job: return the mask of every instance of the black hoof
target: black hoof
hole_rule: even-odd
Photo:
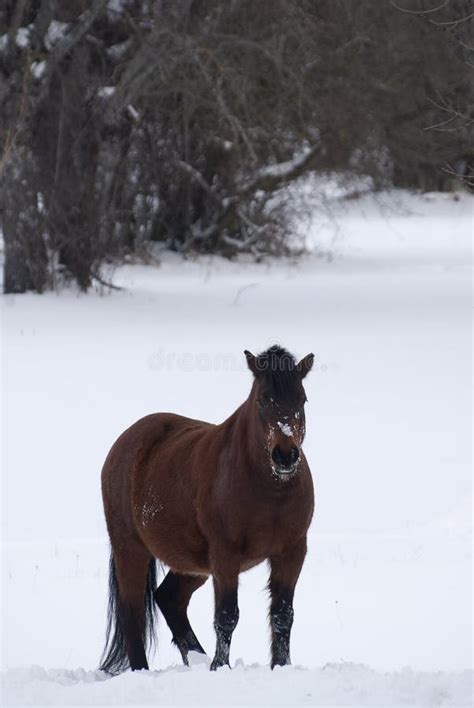
[[[176,645],[180,652],[182,657],[183,663],[187,666],[189,666],[188,657],[187,659],[189,651],[194,651],[205,655],[206,653],[193,633],[192,634],[188,634],[184,637],[177,638],[173,640],[174,644]]]
[[[230,669],[230,664],[216,657],[215,657],[212,662],[210,666],[210,671],[215,671],[219,668],[223,667],[224,666],[228,666]]]

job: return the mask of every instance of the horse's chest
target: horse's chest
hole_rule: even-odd
[[[257,513],[247,522],[243,535],[242,551],[243,563],[249,567],[267,558],[280,553],[294,543],[298,537],[299,531],[297,524],[286,515],[276,512],[268,513]]]

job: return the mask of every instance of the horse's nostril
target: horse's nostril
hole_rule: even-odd
[[[283,451],[281,447],[278,445],[273,448],[272,453],[272,459],[274,463],[281,467],[290,467],[296,463],[299,458],[299,450],[297,446],[293,446],[287,451]]]
[[[290,450],[290,458],[293,463],[296,462],[299,458],[299,450],[296,446],[292,446]]]
[[[272,460],[277,464],[282,464],[283,462],[283,458],[281,449],[279,446],[275,446],[272,451]]]

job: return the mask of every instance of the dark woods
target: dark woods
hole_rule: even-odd
[[[57,278],[74,280],[83,291],[102,278],[102,266],[130,254],[142,256],[151,241],[182,252],[277,254],[286,252],[289,232],[283,188],[311,170],[371,175],[375,188],[386,184],[430,190],[451,188],[458,174],[468,178],[471,167],[472,91],[470,87],[472,4],[465,0],[384,2],[343,0],[193,0],[144,2],[139,0],[5,0],[0,7],[0,205],[5,248],[5,292],[39,291],[56,285]]]

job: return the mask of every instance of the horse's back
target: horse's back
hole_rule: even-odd
[[[177,435],[185,431],[203,431],[213,427],[212,424],[167,412],[150,414],[136,421],[119,436],[112,446],[102,469],[106,474],[110,467],[114,467],[119,462],[124,463],[126,457],[140,453],[145,455],[158,443],[165,438]]]

